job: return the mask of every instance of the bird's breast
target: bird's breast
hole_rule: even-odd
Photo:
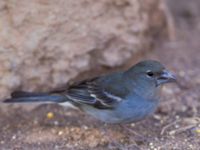
[[[118,112],[119,119],[120,117],[123,121],[124,122],[133,122],[144,119],[146,117],[150,115],[154,112],[158,105],[158,101],[154,100],[144,100],[143,98],[140,98],[136,99],[131,99],[124,101],[125,102],[121,104],[116,111],[117,114]]]

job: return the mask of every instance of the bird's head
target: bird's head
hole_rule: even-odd
[[[138,81],[143,83],[145,84],[147,83],[153,86],[157,87],[160,85],[171,82],[175,82],[176,81],[176,77],[169,71],[159,62],[154,60],[145,60],[147,61],[142,61],[138,63],[131,68],[126,72],[130,78],[131,77],[134,80],[138,80]]]

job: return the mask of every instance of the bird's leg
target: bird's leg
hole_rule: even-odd
[[[101,128],[103,132],[104,136],[105,135],[107,142],[108,140],[108,145],[109,149],[116,149],[117,147],[117,149],[122,147],[123,146],[113,134],[114,130],[113,131],[114,127],[118,127],[115,125],[110,125],[106,123],[104,123],[103,126],[103,128]],[[111,130],[112,129],[110,132],[110,126],[111,128],[112,126]]]
[[[118,125],[120,126],[128,132],[127,136],[129,134],[134,135],[134,138],[138,140],[139,141],[144,141],[144,142],[148,141],[148,138],[143,135],[142,135],[134,130],[135,129],[129,128],[131,127],[127,124],[122,124]]]
[[[142,135],[138,133],[134,130],[130,128],[127,124],[120,124],[119,126],[121,127],[130,133],[135,135],[141,137]]]

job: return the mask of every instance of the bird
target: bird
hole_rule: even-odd
[[[70,104],[99,120],[104,121],[102,122],[113,124],[130,123],[139,121],[153,114],[159,105],[160,101],[160,93],[162,85],[172,82],[176,82],[176,78],[174,74],[165,68],[159,61],[153,60],[144,60],[137,63],[128,69],[124,71],[120,71],[80,81],[69,86],[58,90],[54,90],[49,92],[40,93],[32,92],[16,91],[12,93],[10,98],[4,100],[4,103],[15,103],[36,102],[40,102],[57,103],[63,106]]]

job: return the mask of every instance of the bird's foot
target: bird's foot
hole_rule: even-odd
[[[148,136],[147,138],[146,136],[141,134],[137,132],[129,126],[125,124],[123,125],[119,125],[124,129],[126,130],[124,131],[129,132],[126,134],[131,136],[129,137],[133,137],[135,142],[138,143],[144,143],[149,142]]]

